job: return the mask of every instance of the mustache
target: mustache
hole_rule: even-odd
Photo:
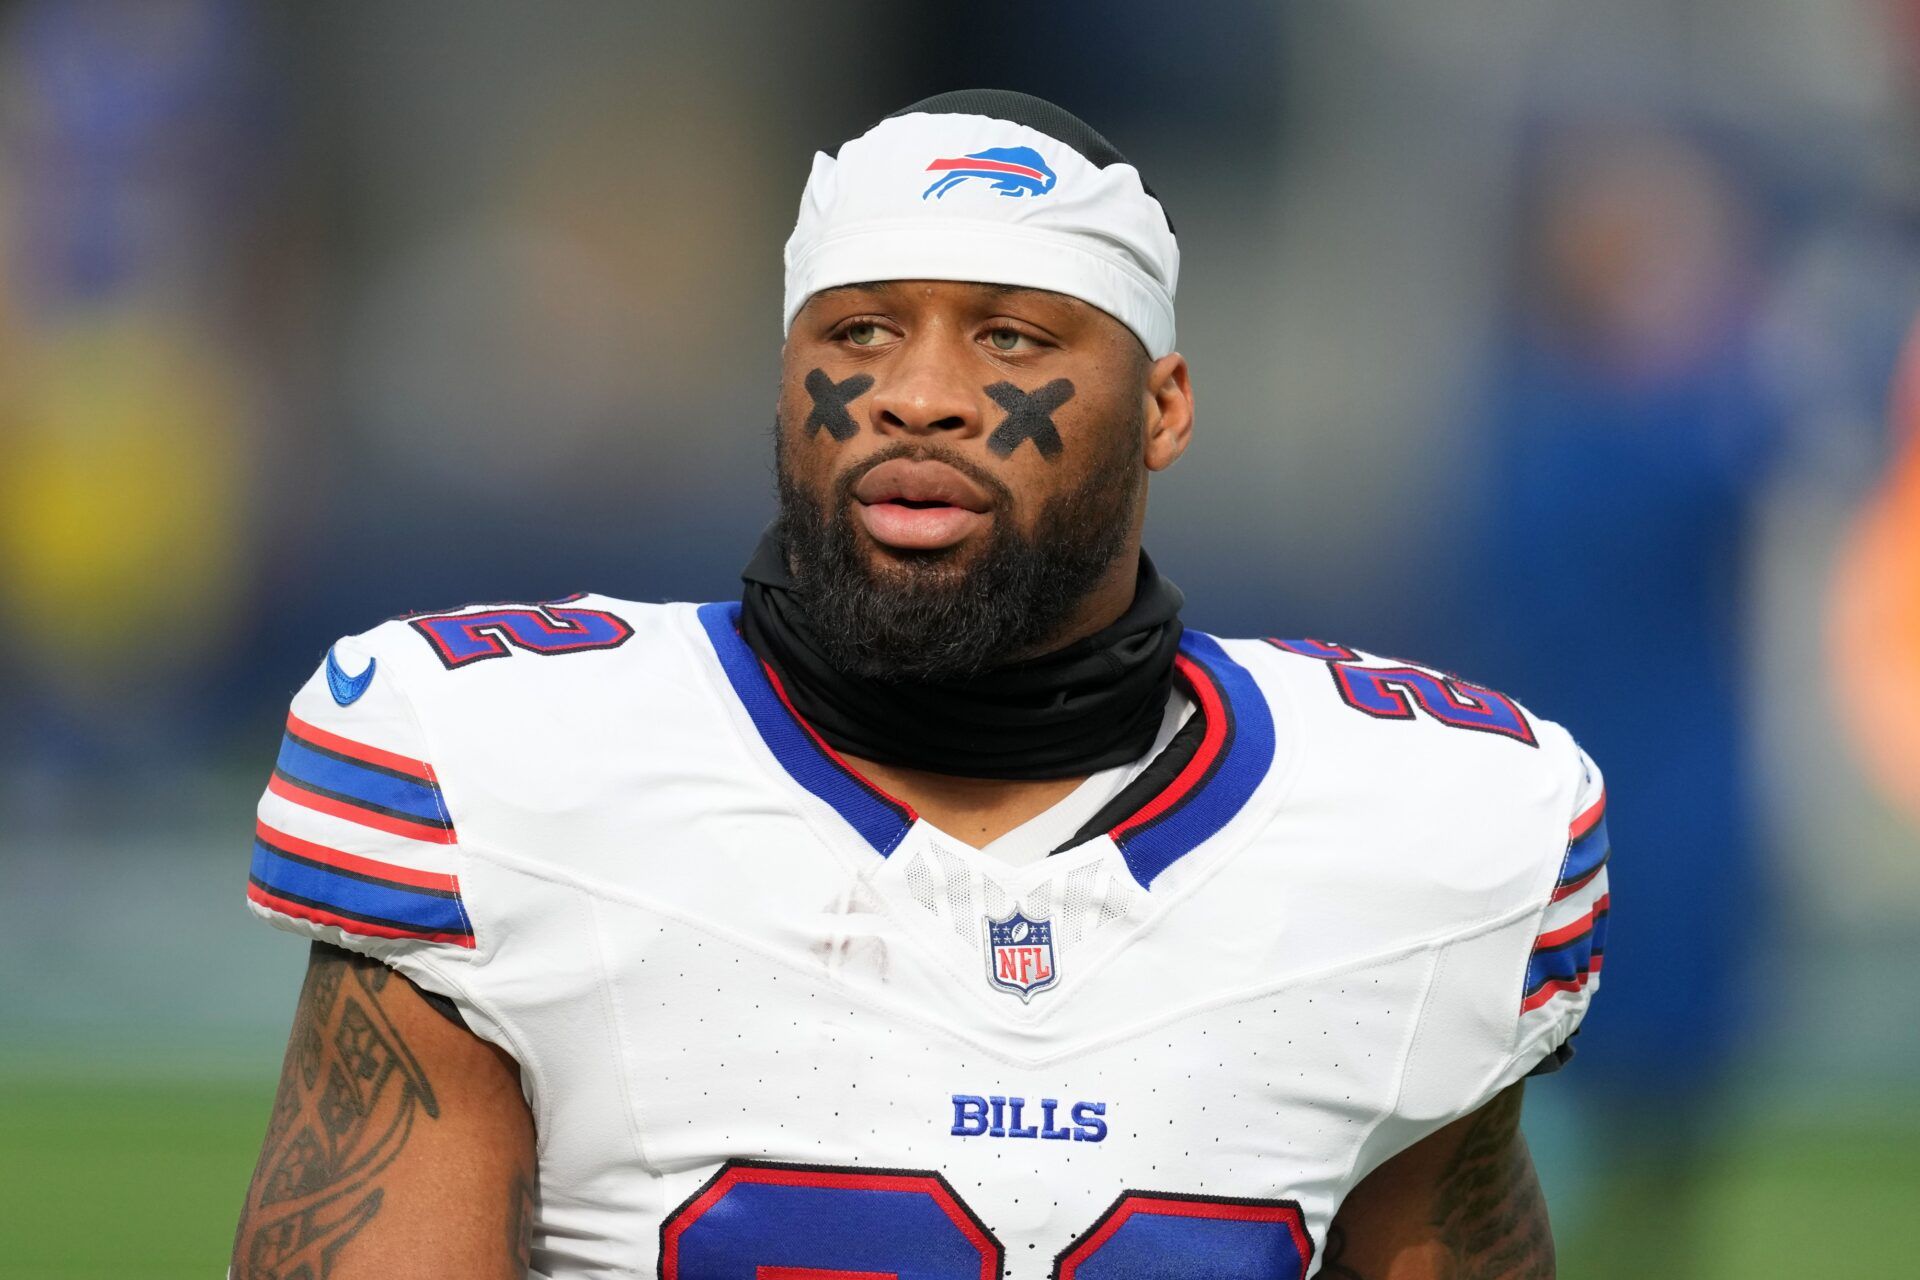
[[[849,468],[836,478],[833,488],[835,508],[843,511],[854,502],[853,491],[863,477],[879,466],[896,459],[936,462],[949,466],[966,476],[988,494],[995,508],[1003,510],[1012,504],[1012,492],[1005,483],[975,461],[947,449],[918,442],[903,441],[885,448]]]

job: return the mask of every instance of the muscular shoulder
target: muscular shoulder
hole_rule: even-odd
[[[660,792],[673,769],[715,734],[694,605],[644,605],[585,595],[541,604],[487,604],[396,619],[336,642],[294,699],[259,812],[249,893],[256,911],[311,936],[380,952],[420,945],[471,950],[479,939],[469,858],[478,851],[533,851],[554,845],[553,832],[592,836],[582,824],[632,822],[633,814],[605,801]]]
[[[1599,791],[1598,772],[1567,730],[1492,687],[1431,667],[1320,639],[1232,641],[1234,653],[1254,671],[1273,701],[1282,735],[1291,739],[1294,773],[1289,809],[1314,816],[1327,839],[1357,859],[1357,870],[1376,886],[1397,881],[1428,895],[1426,918],[1484,919],[1544,902],[1564,866],[1572,824]]]
[[[1379,1151],[1397,1150],[1437,1126],[1467,1114],[1566,1044],[1597,990],[1610,904],[1603,779],[1568,731],[1487,685],[1427,666],[1316,639],[1236,642],[1232,648],[1268,690],[1282,734],[1291,735],[1292,771],[1273,848],[1303,891],[1312,891],[1327,920],[1320,928],[1330,949],[1355,938],[1372,954],[1418,946],[1436,959],[1397,1114],[1378,1136]]]
[[[402,703],[458,817],[466,817],[477,838],[491,818],[520,810],[551,814],[580,802],[599,788],[643,779],[696,747],[710,708],[697,605],[644,605],[590,594],[539,604],[481,604],[443,613],[401,617],[334,645],[328,664],[371,679],[366,696],[376,713]],[[328,682],[317,675],[301,698],[336,720],[354,719],[359,704],[340,707]]]
[[[548,708],[605,692],[610,684],[644,686],[651,675],[672,678],[696,606],[645,604],[579,593],[556,601],[477,603],[442,612],[406,614],[335,642],[313,686],[344,708],[356,704],[356,688],[376,689],[382,680],[392,683],[424,713],[439,717],[452,708],[471,705],[495,714],[513,709],[520,700],[537,699]]]

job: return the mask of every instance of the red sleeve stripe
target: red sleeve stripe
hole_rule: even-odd
[[[288,733],[315,745],[351,758],[404,774],[426,783],[438,783],[431,764],[381,749],[334,734],[305,722],[290,713],[287,722]]]
[[[1572,978],[1564,979],[1552,979],[1524,999],[1521,1012],[1529,1012],[1546,1004],[1553,996],[1562,992],[1578,991],[1584,988],[1590,978],[1601,971],[1603,963],[1603,955],[1595,954],[1584,971]]]
[[[1569,842],[1577,841],[1588,834],[1597,826],[1604,816],[1606,803],[1606,795],[1604,787],[1599,797],[1572,822],[1569,829]]]
[[[277,913],[319,924],[334,926],[355,935],[400,940],[414,940],[447,943],[468,948],[474,948],[476,943],[472,933],[430,932],[363,920],[335,913],[313,905],[291,901],[250,882],[247,891],[250,900]]]
[[[1535,950],[1551,949],[1564,945],[1590,931],[1597,919],[1607,914],[1610,909],[1610,894],[1603,894],[1589,911],[1579,919],[1565,926],[1540,935],[1536,940]]]
[[[1578,880],[1556,887],[1550,900],[1557,902],[1578,893],[1590,885],[1604,870],[1604,865],[1596,867]]]
[[[375,811],[362,805],[350,804],[305,788],[289,779],[276,774],[268,779],[267,790],[289,801],[310,809],[388,833],[435,844],[455,844],[458,837],[452,828],[435,826],[409,820],[399,815]]]
[[[428,872],[350,853],[301,839],[280,831],[261,821],[256,821],[257,838],[282,851],[341,870],[415,888],[459,894],[459,881],[454,875]]]

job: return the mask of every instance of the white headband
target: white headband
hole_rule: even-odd
[[[955,280],[1036,288],[1067,294],[1101,309],[1131,329],[1155,359],[1175,350],[1174,302],[1180,253],[1165,213],[1129,163],[1098,166],[1067,144],[1028,126],[982,115],[914,112],[889,118],[841,148],[837,157],[816,153],[794,231],[785,246],[784,333],[812,294],[828,288],[872,281],[907,279]]]

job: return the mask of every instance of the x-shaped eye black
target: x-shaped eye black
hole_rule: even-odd
[[[1010,382],[1004,381],[985,387],[985,393],[1007,412],[1007,417],[995,428],[988,441],[988,446],[998,457],[1008,457],[1023,441],[1031,440],[1044,458],[1052,459],[1062,452],[1063,444],[1050,415],[1074,396],[1075,389],[1070,380],[1060,377],[1031,392],[1025,392]]]
[[[866,374],[855,374],[837,385],[822,369],[816,368],[806,375],[805,386],[813,400],[813,408],[804,425],[810,437],[824,427],[834,440],[843,442],[853,437],[858,429],[847,409],[847,405],[874,386],[873,376]]]

